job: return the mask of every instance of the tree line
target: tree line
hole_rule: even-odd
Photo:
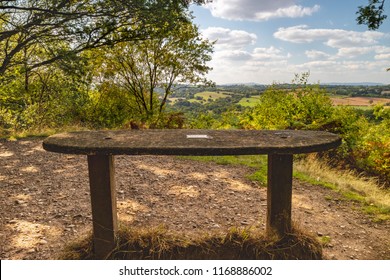
[[[206,0],[136,0],[132,1],[116,0],[87,0],[77,1],[55,0],[14,0],[16,1],[0,1],[0,126],[9,129],[25,129],[74,123],[91,124],[97,127],[114,127],[133,119],[157,125],[166,103],[167,98],[173,90],[176,83],[209,83],[205,76],[210,69],[206,64],[211,58],[213,43],[203,39],[197,27],[192,22],[192,17],[189,8],[190,4],[205,4]],[[158,91],[162,91],[162,99]]]

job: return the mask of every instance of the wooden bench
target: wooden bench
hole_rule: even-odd
[[[291,231],[291,210],[292,190],[293,154],[309,153],[323,151],[337,147],[342,143],[339,136],[330,133],[317,131],[292,131],[240,130],[183,130],[153,130],[87,131],[67,133],[54,135],[44,140],[43,145],[44,149],[48,151],[69,154],[83,154],[87,156],[91,197],[94,241],[94,250],[97,258],[106,258],[115,246],[115,238],[117,230],[117,215],[114,170],[114,155],[166,155],[199,156],[210,155],[215,156],[268,154],[267,218],[266,223],[266,234],[271,235],[276,235],[280,237]]]

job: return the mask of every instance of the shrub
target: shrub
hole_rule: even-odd
[[[262,94],[258,104],[244,113],[241,119],[241,124],[243,128],[252,129],[318,129],[326,125],[331,119],[333,108],[330,100],[325,91],[316,86],[304,86],[290,91],[273,86]]]
[[[369,175],[377,176],[385,185],[390,183],[390,110],[380,105],[374,107],[373,112],[375,119],[369,118],[365,115],[360,114],[355,108],[346,106],[332,106],[330,98],[325,91],[316,86],[309,86],[305,85],[292,90],[287,90],[274,86],[269,89],[261,96],[258,104],[241,115],[240,123],[243,128],[250,129],[294,129],[323,130],[338,134],[342,137],[342,144],[338,149],[327,153],[335,164],[354,168]]]

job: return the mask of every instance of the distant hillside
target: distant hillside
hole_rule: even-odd
[[[383,86],[386,84],[380,83],[367,82],[349,83],[342,83],[333,82],[329,83],[322,83],[322,85],[339,86]]]
[[[383,83],[367,82],[357,82],[353,83],[349,82],[331,82],[327,83],[322,83],[319,85],[332,86],[382,86],[387,85]],[[241,83],[221,84],[216,86],[219,87],[227,87],[236,86],[234,87],[241,86],[259,86],[266,87],[270,86],[269,84],[253,83],[255,82],[251,83]],[[293,86],[292,84],[284,84],[287,85]]]

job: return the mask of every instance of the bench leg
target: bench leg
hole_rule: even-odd
[[[291,232],[291,215],[292,193],[292,182],[293,160],[293,155],[271,154],[268,157],[268,177],[267,200],[267,211],[266,234],[269,236],[283,237],[287,233]]]
[[[93,236],[94,252],[97,259],[105,259],[114,248],[115,246],[115,237],[117,230],[116,190],[115,188],[114,171],[114,161],[113,156],[107,155],[88,155],[88,161],[89,179],[90,185],[92,212],[93,226]]]

